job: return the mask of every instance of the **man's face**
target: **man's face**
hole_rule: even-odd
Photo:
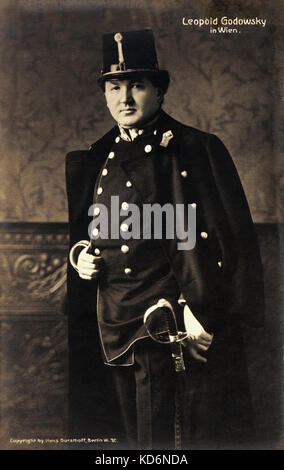
[[[105,81],[105,94],[107,105],[112,116],[120,125],[126,128],[139,127],[148,121],[157,112],[160,107],[162,93],[160,89],[153,86],[151,82],[146,78],[142,77],[134,80],[128,79],[122,80],[114,79]]]

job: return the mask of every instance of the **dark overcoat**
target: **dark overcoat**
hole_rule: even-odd
[[[196,244],[193,250],[177,250],[177,238],[158,241],[171,265],[181,292],[195,315],[207,330],[214,333],[213,343],[208,353],[207,365],[191,363],[187,390],[184,394],[184,415],[187,422],[186,428],[197,439],[208,442],[212,439],[231,439],[233,434],[241,435],[249,423],[248,392],[245,376],[245,361],[240,327],[243,323],[252,327],[262,326],[264,308],[262,266],[253,224],[245,196],[233,162],[223,143],[215,136],[182,124],[162,112],[157,125],[159,135],[171,130],[172,137],[165,147],[161,145],[152,157],[131,155],[129,160],[121,162],[122,168],[142,203],[196,204]],[[115,433],[120,419],[117,412],[108,367],[102,364],[96,318],[96,281],[81,280],[75,270],[68,265],[68,293],[70,372],[70,427],[72,435],[85,434],[98,435]],[[66,175],[69,210],[70,246],[82,239],[88,240],[88,227],[91,221],[87,210],[92,203],[96,178],[119,132],[117,125],[87,151],[76,151],[68,153],[66,163]],[[238,404],[242,404],[243,414],[238,410]]]

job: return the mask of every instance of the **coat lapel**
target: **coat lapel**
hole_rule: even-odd
[[[93,196],[96,179],[100,169],[108,153],[114,142],[115,136],[118,135],[118,128],[114,127],[101,139],[91,146],[89,151],[78,151],[67,153],[66,164],[66,182],[69,204],[69,218],[72,226],[80,227],[84,227],[82,232],[74,234],[75,239],[79,237],[83,238],[87,236],[87,230],[89,222],[88,210],[93,202]]]

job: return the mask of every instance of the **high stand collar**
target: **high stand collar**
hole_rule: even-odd
[[[156,128],[156,124],[159,118],[160,113],[157,113],[153,119],[146,123],[143,127],[139,128],[125,128],[122,126],[118,124],[119,129],[121,138],[126,141],[129,142],[133,141],[140,136],[144,136],[149,135],[155,132]]]

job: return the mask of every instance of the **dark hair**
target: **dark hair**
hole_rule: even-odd
[[[116,74],[114,73],[109,76],[105,75],[98,78],[98,83],[104,93],[105,89],[105,83],[107,80],[114,79],[126,80],[129,79],[136,80],[142,77],[147,78],[151,82],[153,86],[162,90],[163,94],[166,94],[170,81],[170,77],[168,72],[164,70],[160,71],[144,71],[130,72],[118,73]]]

